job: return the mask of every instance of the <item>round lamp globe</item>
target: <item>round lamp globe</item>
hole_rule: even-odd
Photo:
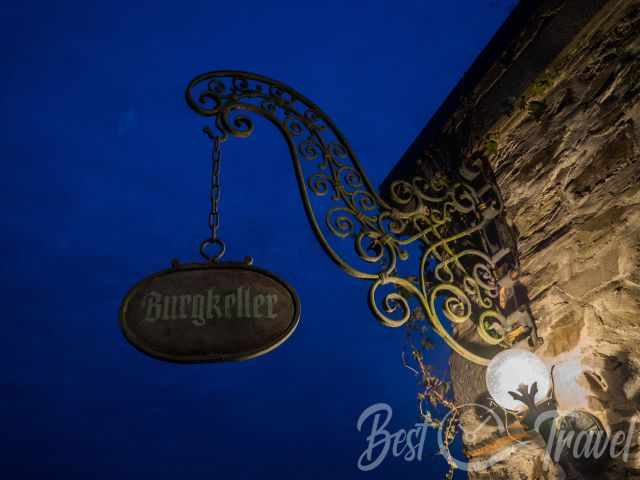
[[[526,406],[520,401],[513,399],[509,393],[511,391],[517,392],[519,386],[523,384],[530,388],[534,382],[537,382],[538,392],[535,397],[536,403],[546,400],[551,388],[551,375],[545,363],[536,355],[526,350],[516,349],[508,349],[495,356],[488,366],[486,373],[486,382],[489,393],[495,402],[504,409],[519,412],[525,410]]]

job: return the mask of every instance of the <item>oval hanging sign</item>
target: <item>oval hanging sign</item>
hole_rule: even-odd
[[[247,359],[261,355],[277,347],[291,335],[300,320],[300,302],[294,289],[270,272],[246,264],[234,263],[182,265],[147,277],[132,288],[123,301],[120,311],[120,323],[125,336],[136,348],[153,357],[174,362],[211,362]]]

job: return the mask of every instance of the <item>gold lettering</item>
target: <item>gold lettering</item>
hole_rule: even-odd
[[[199,294],[193,295],[192,304],[192,314],[191,312],[192,323],[197,326],[202,326],[206,324],[205,315],[204,313],[205,309],[205,297]]]
[[[266,295],[267,301],[267,313],[266,317],[272,319],[277,317],[277,316],[274,312],[274,307],[277,302],[278,299],[277,294],[268,294],[270,295]]]
[[[144,320],[148,322],[154,322],[161,318],[162,312],[162,308],[161,301],[162,297],[159,293],[155,292],[151,292],[144,297],[144,303],[146,306],[146,314]]]
[[[242,292],[243,288],[239,287],[237,290],[237,311],[237,317],[242,319],[243,315],[243,309]]]
[[[247,287],[239,287],[229,291],[221,291],[214,288],[210,288],[201,294],[161,295],[157,292],[150,292],[143,298],[144,320],[148,322],[155,322],[159,320],[190,320],[194,325],[199,327],[203,326],[210,320],[224,318],[253,318],[257,319],[264,318],[273,319],[277,318],[276,307],[279,299],[276,293],[262,294],[252,291]]]
[[[236,300],[235,296],[233,294],[229,294],[225,296],[225,318],[232,318],[232,309],[235,304]]]
[[[191,295],[180,295],[179,298],[180,307],[179,318],[182,319],[187,319],[187,304],[189,304],[193,301]]]
[[[244,299],[245,305],[245,315],[247,318],[251,318],[251,304],[250,297],[251,293],[250,292],[250,288],[246,288],[246,294]]]
[[[210,288],[207,292],[207,312],[206,319],[220,318],[222,315],[221,310],[219,305],[220,299],[220,295],[214,295],[214,290]]]
[[[165,296],[163,299],[163,313],[162,320],[166,321],[175,319],[176,308],[177,306],[176,297],[170,296]]]
[[[261,312],[260,313],[260,308],[264,305],[265,301],[264,295],[256,295],[253,300],[254,313],[254,317],[252,318],[262,318],[263,316]]]

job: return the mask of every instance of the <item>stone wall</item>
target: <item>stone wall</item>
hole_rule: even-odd
[[[522,281],[527,287],[535,320],[544,343],[535,351],[555,368],[559,405],[562,410],[584,410],[598,417],[608,431],[624,430],[632,420],[640,418],[640,0],[624,0],[610,3],[519,99],[509,99],[508,112],[494,127],[488,137],[497,148],[489,158],[504,198],[507,215],[517,232]],[[544,463],[542,446],[533,442],[490,470],[469,477],[517,479],[564,478],[557,466]],[[640,449],[635,445],[627,462],[613,461],[597,477],[604,479],[640,479]],[[458,381],[455,389],[458,400],[483,398],[482,386]],[[483,376],[481,369],[452,358],[452,377]],[[473,429],[480,419],[463,417],[463,428]],[[466,445],[469,451],[478,446],[479,437]],[[487,429],[485,437],[495,434]]]

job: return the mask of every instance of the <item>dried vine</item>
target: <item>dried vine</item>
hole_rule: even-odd
[[[444,456],[449,466],[445,479],[452,480],[454,476],[457,466],[450,452],[450,446],[455,440],[460,430],[460,412],[452,397],[451,383],[441,378],[434,372],[434,368],[425,361],[424,351],[435,348],[429,337],[430,327],[426,325],[424,313],[419,307],[412,311],[410,319],[406,327],[407,352],[402,352],[402,359],[403,365],[419,378],[420,389],[417,394],[417,403],[421,421],[426,425],[435,429],[443,429],[443,449],[440,453]],[[438,411],[445,412],[438,416]]]

